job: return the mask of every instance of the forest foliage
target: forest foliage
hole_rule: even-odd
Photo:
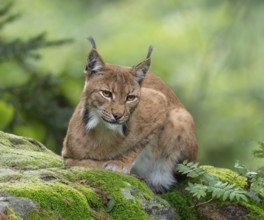
[[[0,7],[0,130],[37,138],[59,154],[69,118],[80,96],[84,82],[83,70],[90,47],[86,39],[89,35],[93,35],[97,42],[99,52],[107,62],[130,66],[139,62],[145,55],[149,44],[154,45],[151,70],[169,83],[177,95],[194,117],[200,149],[199,161],[203,164],[207,163],[218,166],[231,167],[237,158],[248,166],[257,167],[261,164],[261,160],[253,159],[252,150],[256,148],[258,142],[263,140],[264,120],[264,79],[263,68],[264,46],[263,42],[264,34],[263,17],[264,5],[262,1],[234,0],[219,1],[199,0],[139,1],[102,0],[98,1],[54,1],[50,0],[42,1],[25,0],[17,1],[4,0]]]

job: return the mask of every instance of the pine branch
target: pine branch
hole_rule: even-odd
[[[12,8],[14,3],[12,2],[9,3],[5,5],[5,6],[0,9],[0,17],[3,16],[4,16],[10,12],[11,8]]]
[[[264,158],[264,142],[260,142],[258,143],[259,145],[259,149],[253,151],[253,153],[254,157],[259,158]]]
[[[58,77],[53,74],[47,74],[29,64],[28,59],[32,59],[35,60],[41,58],[41,54],[38,49],[47,48],[51,48],[64,45],[73,41],[71,39],[53,40],[49,40],[46,33],[42,32],[26,40],[21,40],[19,34],[11,39],[0,35],[0,64],[6,61],[15,63],[28,75],[27,77],[28,81],[18,85],[10,85],[0,88],[0,98],[4,101],[12,106],[14,110],[13,116],[7,124],[5,130],[12,133],[17,125],[22,124],[28,126],[34,124],[36,121],[41,124],[44,128],[45,137],[49,137],[49,142],[53,142],[56,145],[61,145],[67,126],[67,122],[69,119],[72,111],[72,107],[66,96],[60,89],[60,85]],[[4,6],[0,5],[0,29],[9,24],[15,21],[19,18],[19,14],[12,13],[12,9],[15,2],[12,2]]]
[[[0,19],[3,19],[0,22],[0,29],[1,29],[6,25],[16,20],[20,17],[20,13],[19,15],[18,13],[9,15],[10,12],[13,6],[13,2],[10,2],[10,3],[0,9]]]
[[[72,42],[72,39],[54,40],[50,41],[46,40],[46,33],[44,32],[25,41],[23,41],[19,39],[16,39],[10,42],[5,42],[2,40],[0,40],[0,54],[3,54],[0,58],[0,63],[5,61],[8,60],[12,59],[20,63],[28,57],[35,59],[37,59],[41,58],[41,56],[37,51],[38,49],[43,48],[58,46],[61,46]]]

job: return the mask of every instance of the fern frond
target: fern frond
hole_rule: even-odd
[[[207,186],[202,184],[198,184],[188,183],[188,187],[184,188],[189,192],[195,197],[199,199],[202,198],[206,197],[208,188]]]
[[[201,169],[203,168],[198,167],[199,163],[190,162],[186,161],[182,161],[184,162],[182,164],[178,164],[176,168],[176,170],[183,174],[187,175],[187,177],[195,178],[199,176],[201,176],[205,174],[205,170]]]
[[[212,194],[212,198],[222,199],[223,201],[228,200],[232,201],[234,200],[239,201],[243,200],[245,201],[249,200],[247,198],[248,195],[246,191],[240,188],[239,188],[232,184],[224,183],[220,181],[219,181],[213,185],[211,184],[209,188],[208,187],[208,192],[211,192]]]
[[[184,188],[191,194],[198,199],[204,198],[211,195],[211,199],[219,199],[223,201],[229,200],[230,201],[248,201],[248,197],[250,196],[248,192],[242,188],[236,186],[227,182],[222,182],[216,177],[206,172],[204,169],[200,168],[198,163],[185,161],[177,166],[177,171],[187,176],[192,178],[188,183],[188,187]],[[256,172],[252,172],[250,171],[238,162],[235,164],[235,168],[241,172],[244,176],[255,178],[257,174]]]

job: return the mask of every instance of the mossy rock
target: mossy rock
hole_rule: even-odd
[[[36,140],[30,138],[15,136],[17,135],[8,134],[0,131],[0,168],[3,167],[22,170],[25,169],[37,169],[55,167],[62,167],[63,163],[62,158],[52,152]]]
[[[135,177],[116,172],[82,167],[77,167],[65,168],[61,157],[53,153],[40,143],[32,139],[13,135],[0,132],[0,219],[71,219],[69,220],[97,219],[129,220],[148,219],[232,219],[230,213],[236,212],[241,214],[232,215],[238,219],[264,219],[263,202],[250,201],[246,203],[211,202],[199,207],[195,206],[197,202],[184,190],[185,186],[183,181],[170,192],[162,195],[155,195],[142,180],[140,180]],[[232,182],[235,176],[237,186],[244,186],[245,182],[244,178],[238,178],[236,173],[230,170],[206,166],[205,169],[222,180]]]
[[[67,219],[71,220],[96,219],[168,219],[177,219],[174,210],[167,202],[156,195],[147,187],[145,183],[135,177],[116,172],[103,170],[78,167],[65,168],[61,157],[48,150],[40,143],[32,139],[13,135],[0,132],[0,220],[3,215],[7,219]]]

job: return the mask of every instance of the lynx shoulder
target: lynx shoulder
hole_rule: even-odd
[[[150,187],[156,192],[163,192],[167,190],[176,182],[174,170],[176,165],[183,160],[195,161],[197,157],[198,146],[194,130],[194,123],[192,117],[166,83],[149,71],[151,60],[152,47],[150,46],[146,59],[137,65],[131,67],[127,67],[106,63],[99,54],[96,48],[95,41],[90,38],[93,47],[88,56],[87,63],[85,70],[85,85],[79,102],[70,120],[62,151],[62,155],[66,166],[84,166],[108,169],[135,174],[143,178]]]

